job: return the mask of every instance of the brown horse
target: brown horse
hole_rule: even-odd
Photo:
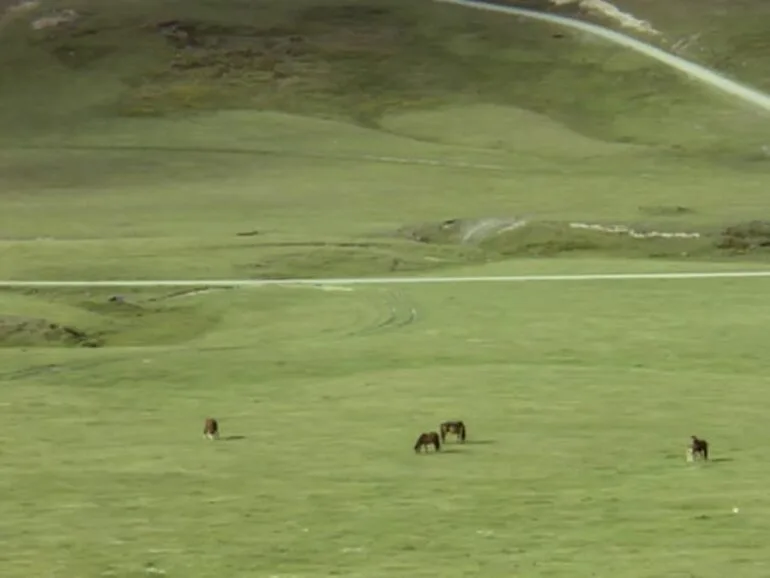
[[[440,424],[441,439],[444,443],[448,433],[454,434],[460,442],[464,442],[466,438],[466,428],[463,421],[447,421]]]
[[[704,460],[708,460],[709,448],[708,442],[704,439],[700,439],[693,435],[691,438],[692,442],[688,449],[688,451],[694,460],[698,456],[702,457]]]
[[[426,453],[428,450],[428,446],[433,444],[435,451],[439,451],[440,449],[439,435],[435,432],[427,432],[420,435],[417,440],[414,447],[415,452],[419,452],[424,446]]]
[[[217,420],[213,418],[206,418],[204,425],[203,435],[210,440],[219,438],[219,429]]]

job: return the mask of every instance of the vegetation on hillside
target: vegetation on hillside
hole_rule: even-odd
[[[595,138],[652,144],[678,144],[673,128],[691,132],[701,107],[716,103],[698,85],[685,82],[678,74],[643,57],[599,43],[586,43],[578,33],[547,25],[433,2],[320,0],[205,3],[144,0],[109,6],[85,0],[54,2],[79,14],[75,20],[40,30],[30,30],[30,23],[54,8],[39,8],[15,19],[0,37],[0,97],[12,106],[4,108],[3,125],[21,130],[70,126],[96,117],[164,115],[230,108],[272,110],[339,118],[376,128],[385,113],[430,109],[442,105],[480,102],[514,106],[545,114]],[[655,131],[643,128],[664,113],[677,126]],[[719,122],[752,126],[733,112]]]

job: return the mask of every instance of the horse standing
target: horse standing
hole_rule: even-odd
[[[447,434],[454,434],[460,442],[464,442],[466,438],[466,427],[463,422],[464,421],[447,421],[440,424],[441,441],[445,442]]]
[[[440,446],[439,435],[435,432],[427,432],[420,435],[417,440],[414,447],[415,452],[419,453],[424,446],[426,453],[428,450],[428,446],[433,445],[436,451],[440,451]]]
[[[219,439],[219,428],[217,420],[213,418],[206,418],[204,425],[203,436],[210,440],[215,439]]]
[[[693,435],[691,438],[691,443],[687,450],[688,456],[688,461],[692,461],[699,456],[708,462],[709,456],[709,443],[704,439],[700,439]]]

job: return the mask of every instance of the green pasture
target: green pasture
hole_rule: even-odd
[[[770,253],[770,117],[626,50],[540,23],[429,2],[313,0],[130,1],[52,0],[11,12],[0,4],[0,280],[201,280],[200,288],[0,289],[0,455],[0,575],[4,578],[145,578],[496,577],[767,578],[768,467],[762,455],[768,380],[766,279],[575,281],[211,289],[205,280],[682,272],[767,270]],[[662,31],[661,46],[698,36],[678,51],[761,88],[766,86],[768,19],[753,0],[726,14],[718,2],[617,0]],[[414,455],[414,439],[447,419],[466,420],[469,443],[448,442],[438,455]],[[709,439],[714,461],[688,465],[683,454],[691,433]],[[68,7],[80,15],[71,23],[34,31],[32,23]],[[208,415],[220,419],[223,439],[204,441],[201,426]]]
[[[351,576],[628,576],[766,577],[769,502],[763,481],[770,472],[762,454],[768,367],[765,351],[767,280],[706,280],[554,282],[497,285],[361,286],[349,291],[290,287],[231,290],[172,297],[173,291],[124,291],[124,304],[109,303],[107,291],[2,292],[0,305],[21,314],[44,315],[106,340],[102,348],[3,349],[3,502],[0,528],[6,544],[0,555],[4,576],[142,576],[157,572],[184,577]],[[470,441],[462,447],[449,440],[438,455],[414,455],[415,436],[452,417],[467,420]],[[712,441],[713,463],[686,464],[683,449],[693,432]],[[223,439],[211,443],[201,438],[202,419],[209,414],[220,418]]]

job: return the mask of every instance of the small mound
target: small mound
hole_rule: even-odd
[[[58,324],[45,319],[8,315],[2,315],[0,319],[0,347],[52,347],[56,346],[73,347],[99,347],[103,344],[100,339],[74,327]]]
[[[189,342],[202,336],[218,325],[220,318],[216,310],[207,309],[199,300],[175,300],[157,291],[129,291],[123,295],[116,295],[100,289],[82,290],[35,290],[26,291],[11,291],[6,293],[3,305],[4,315],[0,315],[0,347],[97,347],[102,348],[170,345]]]
[[[538,222],[500,235],[485,242],[483,248],[505,256],[550,256],[573,253],[593,253],[626,257],[663,258],[677,258],[685,256],[702,255],[713,247],[710,237],[697,232],[685,231],[660,231],[648,228],[619,225],[567,222]]]
[[[491,217],[478,219],[465,219],[455,218],[436,223],[425,223],[404,227],[399,230],[399,235],[421,243],[434,244],[476,244],[495,236],[524,226],[528,223],[523,219],[516,217],[503,218],[499,217]]]
[[[92,298],[78,303],[79,307],[93,315],[93,322],[103,337],[105,346],[113,347],[130,346],[149,346],[168,345],[189,342],[204,335],[218,324],[220,318],[191,303],[179,304],[170,304],[167,294],[166,299],[153,298],[145,300],[138,300],[126,295],[112,295],[107,298],[96,299]]]
[[[722,232],[721,237],[718,243],[719,248],[745,253],[746,252],[761,249],[767,250],[770,249],[770,221],[753,220],[745,223],[741,223],[727,227]]]
[[[451,219],[437,223],[427,223],[401,228],[399,234],[419,243],[446,245],[472,245],[484,254],[486,259],[504,259],[514,257],[549,256],[584,253],[592,253],[612,256],[674,258],[714,255],[718,254],[713,235],[692,231],[661,230],[657,228],[617,224],[547,221],[530,222],[519,218],[490,218],[486,219]],[[768,227],[768,240],[770,243],[770,227]]]
[[[671,206],[667,205],[651,205],[649,206],[643,206],[637,207],[640,213],[647,215],[659,217],[680,216],[694,213],[695,212],[692,208],[676,205]]]

